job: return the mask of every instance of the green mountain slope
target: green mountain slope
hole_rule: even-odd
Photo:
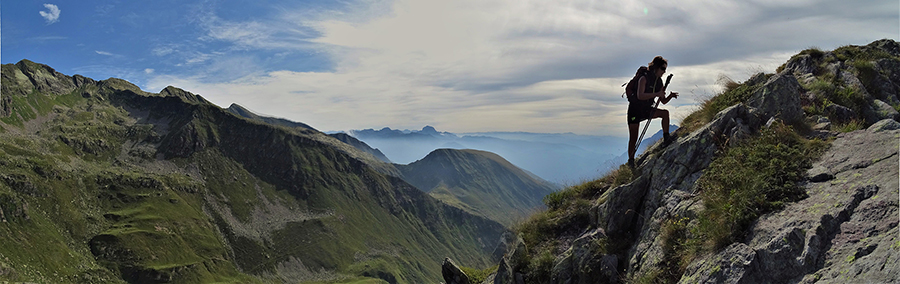
[[[472,213],[482,215],[507,225],[511,225],[533,211],[543,206],[541,199],[557,187],[515,166],[494,153],[472,150],[437,149],[422,159],[408,165],[399,165],[403,178],[432,196]]]
[[[447,205],[356,157],[351,147],[312,129],[288,129],[241,118],[190,93],[170,86],[158,94],[142,92],[138,87],[119,79],[97,81],[77,75],[71,78],[43,65],[24,60],[2,66],[2,93],[0,118],[0,280],[51,283],[96,282],[160,283],[342,281],[360,277],[377,278],[392,283],[419,283],[440,281],[440,260],[449,255],[470,266],[487,265],[488,256],[505,230],[500,224]]]

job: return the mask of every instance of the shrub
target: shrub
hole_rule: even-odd
[[[468,276],[471,283],[482,283],[490,274],[495,273],[498,269],[500,265],[496,265],[485,269],[478,269],[466,267],[460,267],[461,270]]]

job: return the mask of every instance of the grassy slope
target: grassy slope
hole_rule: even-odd
[[[516,167],[498,155],[484,151],[468,150],[438,149],[421,160],[404,166],[399,166],[405,180],[425,191],[437,198],[472,213],[482,215],[507,225],[511,225],[533,211],[541,207],[541,198],[555,189],[552,185]]]
[[[341,279],[355,274],[401,282],[432,282],[440,278],[439,264],[443,257],[450,256],[473,265],[484,265],[493,244],[481,243],[498,237],[503,227],[442,204],[397,179],[383,176],[340,152],[293,133],[242,120],[208,104],[187,104],[175,97],[147,97],[129,83],[119,80],[109,80],[79,87],[66,94],[48,94],[33,90],[13,97],[13,116],[0,118],[0,206],[4,221],[0,225],[0,279],[15,281],[63,282],[111,282],[158,278],[182,282],[255,282],[261,279],[240,272],[272,276],[280,271],[285,279]],[[10,88],[9,73],[17,66],[4,65],[4,97]],[[373,278],[350,278],[346,281],[372,282]],[[302,259],[302,265],[284,265],[298,259]],[[277,223],[253,222],[259,218]],[[157,161],[158,153],[170,158]]]

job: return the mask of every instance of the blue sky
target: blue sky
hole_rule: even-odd
[[[171,85],[199,94],[224,108],[235,102],[259,113],[303,122],[325,131],[384,127],[418,129],[426,125],[453,132],[506,131],[553,132],[626,136],[624,120],[627,102],[620,97],[622,83],[657,54],[670,60],[669,72],[675,75],[671,89],[683,95],[668,105],[676,122],[704,98],[718,92],[717,80],[722,74],[740,82],[756,72],[772,72],[792,55],[811,46],[828,50],[848,44],[862,45],[881,38],[900,38],[900,4],[896,1],[779,0],[663,1],[605,1],[577,0],[546,1],[492,0],[426,1],[421,0],[275,1],[42,1],[19,0],[0,3],[0,56],[4,64],[26,59],[46,64],[67,75],[80,74],[99,80],[114,77],[126,79],[153,93]]]

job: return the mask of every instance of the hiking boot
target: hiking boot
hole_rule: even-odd
[[[663,147],[665,147],[672,143],[675,139],[668,133],[664,133]]]

